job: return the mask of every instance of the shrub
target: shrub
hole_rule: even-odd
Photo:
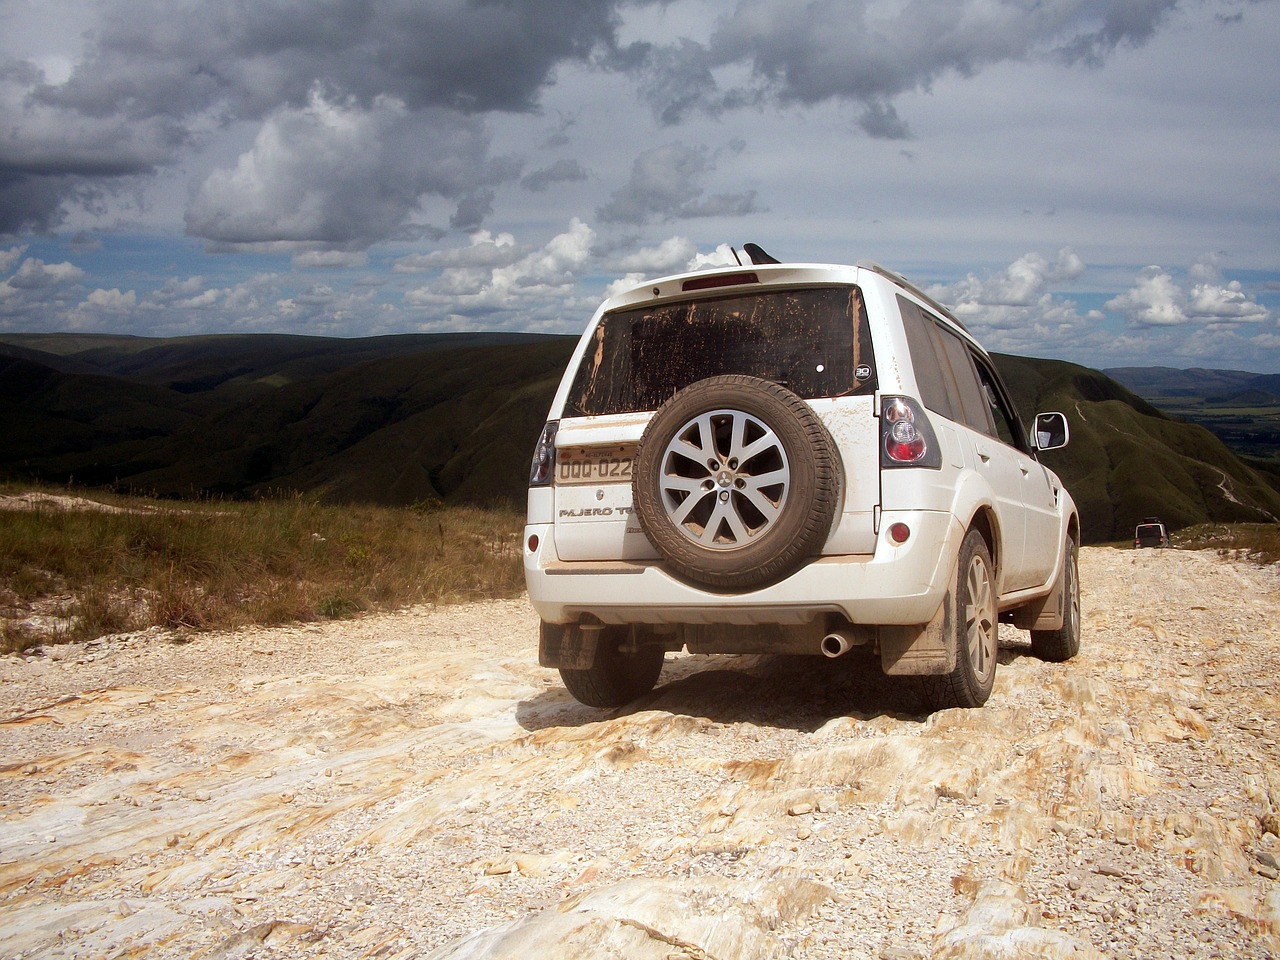
[[[0,510],[0,583],[7,587],[0,611],[0,651],[157,625],[180,631],[276,624],[289,621],[349,617],[369,609],[387,609],[420,602],[449,603],[517,595],[523,587],[520,540],[523,516],[512,508],[438,507],[432,509],[323,505],[296,495],[258,501],[182,504],[94,494],[93,501],[67,493],[53,492],[33,510]],[[61,630],[19,627],[31,610],[59,596],[71,598],[63,604],[73,628]]]

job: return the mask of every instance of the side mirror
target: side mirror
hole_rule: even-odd
[[[1069,440],[1069,431],[1067,419],[1063,413],[1059,412],[1038,413],[1035,418],[1032,442],[1036,450],[1043,451],[1058,449],[1066,446]]]

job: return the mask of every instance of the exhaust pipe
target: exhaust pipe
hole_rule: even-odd
[[[825,635],[820,644],[820,648],[823,655],[829,658],[837,658],[848,652],[851,648],[859,643],[859,638],[855,638],[850,631],[842,630],[835,630]]]

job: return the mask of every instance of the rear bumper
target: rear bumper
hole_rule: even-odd
[[[524,533],[524,562],[530,602],[543,620],[554,623],[571,623],[589,614],[606,623],[727,623],[731,624],[804,623],[823,613],[838,614],[857,624],[918,624],[931,620],[953,579],[955,559],[964,530],[951,513],[931,511],[884,512],[879,526],[883,532],[896,522],[907,523],[913,534],[905,544],[896,547],[882,532],[873,555],[819,557],[779,583],[754,591],[719,593],[694,586],[672,576],[659,561],[563,561],[556,555],[553,524],[529,524]]]

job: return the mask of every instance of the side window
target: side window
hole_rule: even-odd
[[[1023,435],[1016,416],[1007,405],[1000,390],[996,386],[994,376],[980,362],[976,367],[982,386],[983,393],[994,421],[997,436],[1005,443],[1025,451],[1025,443],[1020,439]]]
[[[968,346],[961,338],[934,322],[934,331],[955,381],[964,415],[963,422],[973,429],[990,436],[996,435],[996,426],[993,422],[991,410]]]
[[[964,422],[963,411],[949,366],[944,357],[940,356],[940,347],[934,333],[934,322],[915,304],[898,294],[897,300],[905,331],[912,364],[922,401],[927,408],[953,421]]]

